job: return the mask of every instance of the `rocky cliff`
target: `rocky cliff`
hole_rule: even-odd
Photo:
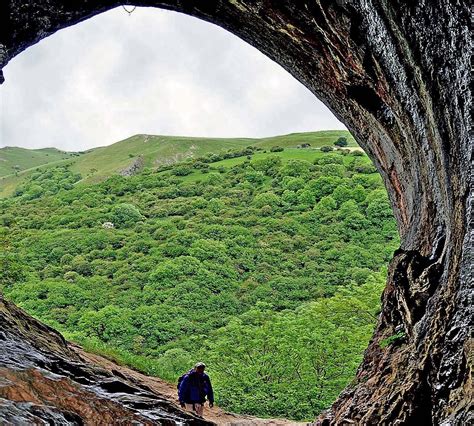
[[[472,249],[473,243],[471,145],[470,141],[472,100],[470,86],[470,4],[459,0],[316,0],[312,1],[232,0],[201,1],[197,0],[141,0],[129,2],[136,5],[159,7],[183,12],[222,26],[256,47],[285,68],[332,109],[335,115],[346,124],[359,143],[371,157],[384,179],[398,223],[402,244],[392,260],[379,323],[357,374],[357,383],[342,394],[328,413],[318,421],[323,424],[466,424],[472,421],[472,340],[469,335],[472,325]],[[8,0],[1,5],[0,68],[17,54],[48,35],[120,4],[113,0],[37,1]],[[398,343],[381,349],[380,341],[392,338]],[[13,338],[21,345],[29,333],[25,332]],[[13,319],[19,312],[9,305],[5,305]]]

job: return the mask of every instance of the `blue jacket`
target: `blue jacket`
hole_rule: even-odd
[[[210,403],[214,403],[214,395],[210,379],[208,375],[204,373],[200,375],[193,368],[183,377],[178,390],[179,401],[187,403],[204,403],[207,397]]]

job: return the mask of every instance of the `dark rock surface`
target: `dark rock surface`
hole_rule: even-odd
[[[60,334],[31,317],[13,305],[0,299],[0,424],[83,424],[106,425],[116,424],[173,425],[208,425],[212,424],[184,412],[171,402],[142,384],[116,372],[104,369],[86,362],[77,351],[66,343]]]
[[[472,319],[473,277],[472,272],[473,220],[471,117],[472,99],[470,85],[470,3],[462,0],[280,0],[167,0],[130,1],[133,5],[160,7],[180,11],[222,26],[256,47],[285,68],[321,99],[348,128],[373,160],[384,180],[392,203],[402,240],[401,247],[392,260],[379,323],[358,372],[356,385],[343,393],[320,423],[399,424],[468,424],[472,419]],[[1,3],[0,44],[0,69],[11,58],[48,35],[120,4],[112,0],[36,1],[7,0]],[[381,349],[380,341],[401,331],[405,337],[401,343]]]

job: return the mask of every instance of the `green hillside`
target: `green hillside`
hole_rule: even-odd
[[[106,147],[96,149],[75,160],[71,170],[80,173],[87,182],[97,182],[126,168],[139,156],[143,157],[145,167],[154,168],[164,165],[173,164],[191,158],[195,158],[210,153],[217,153],[229,150],[243,148],[247,146],[257,146],[263,149],[270,148],[277,145],[284,147],[295,147],[300,144],[308,143],[315,148],[325,145],[331,145],[341,136],[347,137],[350,146],[358,146],[348,131],[319,131],[321,132],[299,133],[259,139],[255,138],[211,138],[149,135],[136,135]]]
[[[145,167],[154,168],[162,165],[175,163],[186,159],[200,156],[210,152],[217,152],[244,147],[252,143],[252,140],[244,139],[224,139],[202,138],[144,135],[137,135],[105,147],[98,148],[77,159],[70,168],[75,172],[81,173],[86,182],[97,182],[124,169],[136,160],[139,155],[143,157]]]
[[[50,163],[71,158],[75,154],[62,151],[55,148],[32,149],[28,149],[16,147],[4,147],[0,149],[0,177],[6,176],[30,169]]]
[[[211,138],[149,135],[136,135],[108,146],[90,150],[80,154],[74,153],[65,153],[54,149],[36,150],[27,150],[20,148],[5,148],[9,159],[4,165],[3,173],[0,173],[0,197],[10,196],[16,187],[35,172],[38,165],[42,169],[48,167],[47,163],[62,161],[66,164],[70,163],[72,172],[81,174],[83,183],[97,183],[114,174],[119,173],[135,162],[140,155],[143,159],[143,167],[153,168],[171,164],[190,158],[195,158],[210,153],[217,153],[252,146],[269,149],[275,146],[286,147],[295,147],[302,144],[310,144],[312,148],[318,148],[325,145],[332,145],[341,136],[346,137],[349,143],[349,147],[357,147],[356,143],[348,131],[335,131],[304,132],[265,138]],[[12,167],[16,164],[20,165],[21,172],[13,174]],[[34,162],[34,157],[39,159]]]
[[[259,147],[268,149],[276,145],[283,147],[295,147],[301,144],[310,144],[312,148],[319,148],[326,145],[333,146],[334,142],[340,137],[346,137],[348,142],[348,147],[358,147],[358,146],[352,135],[348,131],[340,130],[329,130],[325,131],[321,131],[300,133],[295,133],[259,139],[254,142],[254,145]]]
[[[29,175],[12,197],[0,200],[0,292],[30,313],[64,333],[70,339],[142,371],[174,382],[199,359],[207,363],[214,384],[218,405],[238,413],[309,420],[328,407],[345,386],[352,381],[376,322],[388,263],[399,243],[395,221],[380,177],[366,155],[359,150],[326,152],[316,149],[285,148],[271,153],[241,140],[238,150],[210,153],[150,169],[129,177],[116,175],[98,183],[87,183],[72,165],[60,164]],[[294,135],[281,137],[277,145],[301,143]],[[401,340],[380,341],[380,350],[388,351]]]

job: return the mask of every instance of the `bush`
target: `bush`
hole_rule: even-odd
[[[284,151],[284,148],[279,146],[274,146],[270,148],[270,152],[280,152]]]
[[[90,263],[82,256],[75,256],[71,262],[70,267],[70,268],[77,273],[84,276],[91,276],[93,273],[92,267]]]
[[[73,271],[69,271],[65,273],[63,277],[64,280],[70,282],[74,282],[78,280],[80,276],[77,272]]]
[[[334,145],[340,147],[346,147],[348,144],[347,138],[345,137],[339,137],[335,143],[334,141]]]
[[[343,159],[340,155],[336,154],[332,154],[332,155],[325,156],[321,158],[316,158],[314,162],[314,163],[318,165],[335,164],[339,164],[343,165]]]
[[[334,150],[334,148],[330,146],[323,146],[320,148],[321,152],[330,152]]]
[[[119,227],[128,227],[132,225],[139,221],[143,218],[138,208],[131,204],[124,203],[118,205],[113,208],[112,213],[112,222]]]
[[[193,171],[193,169],[191,165],[181,165],[175,167],[171,170],[172,174],[176,176],[185,176],[191,174]]]

